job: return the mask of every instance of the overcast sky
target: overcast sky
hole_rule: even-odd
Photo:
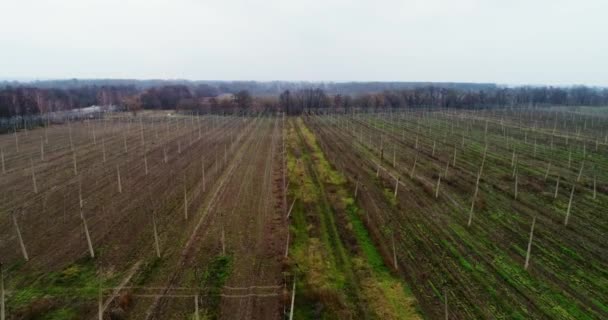
[[[218,80],[395,81],[430,81],[493,82],[505,84],[580,84],[608,86],[608,0],[308,0],[304,1],[270,0],[0,0],[0,78],[40,79],[57,78],[172,78]]]

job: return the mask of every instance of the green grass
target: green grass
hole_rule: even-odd
[[[11,280],[12,293],[7,301],[7,307],[17,314],[25,314],[32,313],[31,309],[44,309],[44,315],[41,319],[76,319],[77,313],[74,308],[76,303],[91,303],[97,299],[100,287],[110,287],[116,284],[120,276],[119,274],[100,274],[96,268],[94,261],[88,258],[83,258],[60,271],[52,272],[42,272],[17,276]],[[61,308],[57,307],[58,303],[53,302],[60,302]],[[39,307],[44,304],[47,307]]]
[[[221,301],[221,291],[226,281],[232,272],[233,262],[233,257],[230,255],[219,255],[214,257],[208,265],[206,270],[203,272],[200,285],[203,289],[204,305],[204,310],[201,311],[203,319],[217,319],[219,316],[219,305]]]
[[[327,161],[312,132],[298,118],[296,125],[306,149],[303,154],[299,165],[289,158],[294,157],[293,153],[288,153],[288,161],[290,184],[294,194],[302,194],[301,189],[306,189],[306,194],[313,194],[312,201],[299,204],[294,207],[292,229],[294,236],[292,243],[291,256],[297,265],[297,270],[299,277],[298,291],[307,303],[296,303],[295,315],[304,319],[315,318],[330,319],[350,317],[368,317],[394,319],[414,319],[419,318],[411,291],[398,278],[393,276],[384,263],[382,256],[375,246],[364,224],[360,218],[360,211],[350,193],[346,178]],[[319,217],[318,226],[307,223],[306,206],[314,208]],[[354,253],[344,247],[344,237],[354,237],[358,251]],[[291,129],[288,135],[288,141],[292,149],[300,143]],[[338,211],[344,211],[346,225],[338,228],[336,215]],[[320,315],[310,307],[316,303],[321,303],[324,307]],[[309,177],[308,171],[314,176]]]

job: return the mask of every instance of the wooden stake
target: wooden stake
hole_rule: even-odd
[[[145,175],[147,176],[149,171],[148,170],[148,165],[146,153],[144,150],[144,161]]]
[[[410,172],[410,178],[413,178],[414,177],[415,169],[416,167],[418,154],[416,154],[414,163]]]
[[[44,161],[44,141],[42,136],[40,136],[40,151],[41,161]]]
[[[199,313],[199,303],[198,294],[194,296],[195,310],[195,320],[200,320]],[[200,130],[199,133],[200,135]]]
[[[579,182],[581,178],[584,166],[584,159],[581,163],[581,165],[578,176],[577,177],[576,182]]]
[[[293,320],[294,310],[295,299],[296,287],[296,279],[294,275],[294,280],[292,288],[292,292],[291,303],[290,309],[289,320]]]
[[[33,163],[32,159],[30,157],[31,170],[33,186],[33,190],[36,195],[38,192],[37,184],[35,174]]]
[[[222,224],[221,236],[222,254],[223,255],[225,256],[226,255],[225,238],[225,232],[224,227]]]
[[[525,262],[524,268],[526,271],[529,265],[529,264],[531,249],[532,245],[534,228],[535,226],[536,216],[534,216],[533,221],[531,227],[529,241],[527,249],[526,257]]]
[[[395,237],[393,232],[392,237],[392,242],[393,254],[393,258],[394,266],[395,270],[398,270],[398,266],[397,259],[396,250]]]
[[[154,211],[152,211],[152,215],[153,229],[155,245],[155,249],[157,257],[160,258],[161,256],[160,250],[159,239],[157,229],[157,225]]]
[[[98,295],[98,320],[103,320],[103,297],[101,283],[100,285]]]
[[[116,165],[117,175],[117,180],[118,192],[121,193],[122,193],[122,188],[120,172],[119,167],[120,166]]]
[[[15,144],[16,146],[16,151],[19,152],[19,144],[18,137],[16,129],[16,126],[14,129]]]
[[[0,154],[2,169],[2,174],[4,174],[6,173],[5,160],[3,148],[0,148]]]
[[[397,177],[396,180],[394,193],[394,197],[396,200],[397,196],[398,189],[399,183],[399,177]]]
[[[1,261],[0,264],[0,320],[6,320],[5,307],[5,298],[4,279],[4,274],[3,265]]]
[[[205,192],[205,184],[206,186],[205,179],[205,170],[204,161],[204,157],[203,157],[201,162],[202,172],[202,191]]]
[[[559,190],[560,178],[561,176],[558,175],[558,177],[556,181],[556,185],[554,195],[554,199],[556,199],[558,195]]]
[[[24,257],[25,261],[29,261],[29,257],[23,240],[19,226],[17,220],[16,216],[13,212],[13,219],[14,225],[16,229],[17,234],[21,249],[23,257]]]
[[[185,181],[184,179],[184,210],[185,220],[188,220],[188,204],[187,193]]]
[[[545,182],[549,174],[550,166],[551,168],[551,164],[550,161],[547,165],[547,168],[544,176],[544,180]]]
[[[73,156],[73,171],[75,176],[79,175],[78,174],[77,165],[76,154],[74,150],[72,154]]]
[[[596,197],[596,175],[594,172],[593,185],[593,198],[595,201]]]
[[[83,204],[82,189],[81,177],[79,174],[78,179],[78,183],[79,207],[81,209],[83,208]]]
[[[440,185],[441,181],[441,176],[439,173],[438,178],[436,186],[435,194],[435,198],[438,198]]]
[[[291,213],[296,201],[296,199],[295,197],[287,213],[286,218],[289,219]]]
[[[288,229],[286,241],[285,253],[285,257],[287,257],[289,253],[290,237],[290,233]]]
[[[106,157],[105,142],[105,137],[102,137],[102,147],[103,159],[103,163],[107,162],[106,161]]]
[[[477,177],[475,190],[474,192],[470,210],[469,215],[467,226],[470,226],[472,221],[475,203],[478,192],[479,185],[480,179],[482,172],[480,167],[480,169]]]
[[[514,199],[517,200],[518,194],[518,175],[516,172],[515,176],[514,189]]]
[[[93,249],[92,242],[90,236],[86,219],[83,213],[82,208],[80,211],[80,215],[82,220],[85,233],[88,246],[90,255],[91,258],[95,258],[95,254]]]
[[[573,185],[571,192],[571,193],[568,205],[565,219],[564,224],[566,227],[568,224],[571,208],[572,202],[573,201],[573,197],[575,189],[575,185]]]
[[[447,320],[449,319],[448,306],[448,300],[447,291],[444,286],[444,306],[445,320]],[[486,123],[487,125],[487,122]],[[487,129],[487,126],[486,127]]]

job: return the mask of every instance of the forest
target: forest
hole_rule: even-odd
[[[235,113],[283,110],[290,114],[299,114],[314,109],[333,108],[337,109],[360,108],[364,109],[430,107],[474,109],[478,108],[522,106],[608,106],[608,89],[582,86],[562,87],[532,86],[506,87],[490,84],[442,83],[404,83],[381,82],[338,83],[266,82],[217,82],[107,80],[73,81],[59,81],[23,83],[3,82],[0,86],[0,117],[25,116],[88,107],[94,105],[115,105],[130,111],[169,109],[185,110],[203,113]]]

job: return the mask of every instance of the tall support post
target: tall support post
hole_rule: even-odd
[[[526,271],[529,265],[529,264],[531,249],[532,245],[534,228],[535,226],[536,216],[534,216],[531,227],[529,239],[526,256],[524,268]]]
[[[0,264],[0,320],[6,320],[5,307],[5,297],[4,278],[4,274],[3,265],[1,261]]]
[[[77,164],[76,154],[75,149],[72,153],[73,163],[73,171],[75,176],[77,176],[78,175]]]
[[[481,167],[480,170],[479,170],[476,182],[476,185],[473,196],[470,210],[469,215],[467,226],[470,226],[472,221],[475,203],[479,188],[479,184],[482,172]]]
[[[105,137],[102,137],[102,149],[103,159],[103,163],[107,162],[106,161],[106,156],[105,141]]]
[[[556,199],[558,195],[559,191],[560,180],[561,176],[559,174],[556,181],[556,185],[554,195],[554,199]]]
[[[194,297],[195,311],[195,320],[200,320],[199,311],[199,297],[197,293]]]
[[[159,241],[158,233],[157,229],[157,225],[154,211],[152,211],[152,218],[154,237],[155,245],[155,249],[157,257],[160,258],[161,256]]]
[[[118,192],[121,193],[122,193],[122,189],[121,178],[120,174],[119,165],[116,165],[117,175],[117,182]]]
[[[13,218],[14,227],[15,226],[23,257],[25,261],[29,261],[29,257],[23,240],[19,226],[17,220],[16,216],[13,212],[12,216]]]
[[[45,157],[44,142],[43,138],[44,137],[40,136],[40,153],[41,161],[44,161]]]
[[[80,212],[80,216],[82,220],[86,238],[89,251],[90,255],[91,258],[95,258],[95,254],[93,249],[92,242],[89,232],[88,225],[85,217],[81,207]]]
[[[396,200],[397,196],[398,189],[399,183],[399,177],[397,177],[396,180],[395,184],[394,197]]]
[[[565,218],[564,223],[565,227],[566,226],[568,225],[569,217],[570,215],[573,198],[574,193],[575,189],[575,185],[573,185],[571,192],[569,201]]]
[[[31,172],[32,176],[33,188],[34,193],[37,194],[38,192],[37,183],[35,175],[35,172],[32,159],[30,157]]]
[[[294,281],[292,287],[292,293],[290,311],[289,316],[289,320],[293,320],[294,312],[295,299],[296,287],[296,279],[294,275]]]
[[[2,174],[5,174],[6,172],[5,161],[4,152],[3,148],[0,148],[0,155],[2,170]]]

